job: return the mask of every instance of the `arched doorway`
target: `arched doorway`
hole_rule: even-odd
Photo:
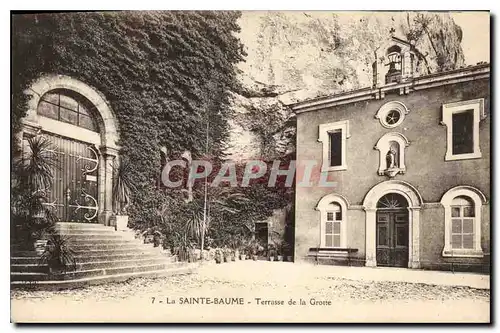
[[[376,258],[378,266],[403,267],[407,267],[409,255],[409,221],[408,202],[403,196],[397,193],[388,193],[380,198],[377,203],[376,222],[377,233],[376,234]]]
[[[119,149],[117,145],[118,137],[117,126],[113,112],[102,95],[93,88],[78,80],[62,75],[53,75],[39,78],[25,92],[29,97],[27,114],[22,120],[23,126],[20,137],[24,149],[32,137],[40,136],[50,142],[50,152],[55,164],[53,184],[46,190],[47,204],[51,206],[61,222],[101,223],[107,225],[112,214],[112,188],[113,164]]]
[[[420,237],[420,211],[423,201],[417,189],[407,182],[396,180],[388,180],[375,185],[366,195],[363,202],[363,207],[365,211],[365,229],[366,233],[365,244],[365,265],[370,267],[383,266],[390,266],[416,268],[420,268],[420,252],[419,247]]]

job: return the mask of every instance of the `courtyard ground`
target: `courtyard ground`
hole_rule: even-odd
[[[238,261],[221,264],[204,264],[194,274],[153,279],[139,278],[123,282],[62,291],[22,290],[11,290],[12,312],[12,321],[19,322],[33,321],[46,322],[266,322],[490,322],[490,301],[489,276],[459,273],[352,267],[322,266],[281,262],[249,261]]]

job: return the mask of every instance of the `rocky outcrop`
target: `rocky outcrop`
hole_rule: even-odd
[[[418,50],[421,63],[420,70],[421,74],[448,70],[464,66],[464,58],[461,46],[462,31],[449,15],[444,13],[378,13],[286,12],[244,12],[240,20],[241,32],[239,36],[246,47],[247,57],[245,62],[240,64],[241,74],[240,79],[243,89],[237,93],[233,103],[235,112],[234,130],[231,136],[231,148],[228,152],[236,159],[254,157],[259,155],[269,157],[289,151],[291,142],[282,142],[295,136],[285,124],[290,121],[291,114],[284,105],[298,100],[337,93],[371,85],[372,76],[371,65],[374,60],[374,52],[391,33],[412,41]]]

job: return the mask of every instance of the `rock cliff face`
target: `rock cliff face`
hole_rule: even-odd
[[[256,157],[272,158],[293,150],[294,133],[285,125],[290,116],[289,110],[282,104],[314,97],[346,91],[371,85],[372,74],[371,65],[374,60],[374,52],[391,34],[412,41],[420,53],[420,74],[450,70],[464,65],[464,58],[461,46],[462,30],[447,13],[424,13],[306,12],[244,12],[239,22],[242,30],[239,36],[246,47],[247,56],[246,62],[240,64],[241,74],[240,79],[243,84],[243,90],[235,94],[234,110],[236,111],[229,152],[234,160]]]

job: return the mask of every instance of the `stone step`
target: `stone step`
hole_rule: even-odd
[[[105,237],[107,236],[111,236],[116,235],[114,236],[121,237],[132,238],[134,237],[129,237],[124,233],[119,233],[113,230],[85,230],[81,229],[83,230],[71,230],[67,231],[61,230],[56,230],[57,233],[64,236],[69,237],[78,237],[86,235],[97,235]]]
[[[175,262],[172,257],[143,257],[122,259],[116,259],[102,258],[102,260],[97,260],[82,262],[76,261],[76,271],[82,271],[94,269],[104,269],[111,268],[126,267],[135,265],[138,266],[169,263]],[[48,265],[37,260],[35,263],[19,263],[11,265],[11,272],[33,272],[48,273],[49,269]]]
[[[25,280],[30,281],[39,280],[39,281],[51,279],[56,280],[71,280],[97,276],[112,275],[130,273],[135,273],[170,269],[185,265],[185,263],[176,262],[176,263],[170,262],[172,263],[158,263],[139,265],[134,265],[105,268],[95,268],[84,270],[69,271],[59,275],[51,275],[47,273],[37,272],[11,272],[11,281],[20,281]]]
[[[113,282],[120,282],[139,277],[144,278],[153,278],[187,274],[192,273],[197,266],[196,264],[185,264],[185,265],[167,269],[143,272],[135,272],[111,275],[90,277],[72,280],[39,280],[11,281],[11,286],[15,288],[18,287],[26,287],[47,290],[59,290],[71,288],[82,287],[98,284]]]
[[[37,280],[40,281],[52,279],[55,280],[71,280],[97,276],[113,275],[131,273],[136,273],[170,269],[185,266],[185,263],[175,262],[177,263],[160,263],[137,265],[103,268],[96,268],[84,270],[69,271],[58,275],[53,275],[42,272],[11,272],[11,281],[20,281],[24,280],[31,281]]]
[[[66,222],[57,222],[55,226],[56,229],[66,229],[64,230],[71,229],[91,229],[114,230],[114,227],[108,226],[104,226],[103,224],[95,223],[86,223]]]
[[[153,257],[151,258],[140,258],[120,260],[93,261],[90,262],[80,263],[77,264],[77,270],[83,270],[81,271],[96,269],[106,269],[124,267],[128,267],[135,266],[137,267],[146,265],[165,264],[171,264],[172,260],[169,258]]]
[[[21,272],[42,273],[47,273],[49,272],[49,268],[47,264],[44,264],[40,263],[40,265],[37,261],[37,263],[21,264],[11,264],[11,272],[16,272],[14,273]]]
[[[49,275],[47,273],[35,272],[11,272],[11,282],[14,281],[42,281],[47,280]]]
[[[71,249],[76,252],[83,252],[87,253],[88,251],[101,250],[108,250],[112,252],[118,250],[140,251],[145,248],[143,248],[141,243],[127,242],[100,243],[91,244],[93,243],[86,243],[72,244]]]
[[[48,264],[41,264],[40,256],[33,252],[11,251],[11,285],[39,284],[50,286],[57,286],[65,288],[72,285],[94,283],[101,283],[105,281],[112,281],[139,276],[147,276],[179,274],[190,272],[190,269],[186,269],[187,263],[177,261],[177,257],[151,244],[146,244],[140,239],[135,238],[133,231],[116,231],[111,227],[98,224],[72,223],[58,223],[55,229],[58,233],[65,236],[74,253],[76,264],[76,270],[66,272],[62,274],[49,274]],[[74,283],[67,283],[63,281],[77,281]]]
[[[115,231],[106,231],[108,230],[97,232],[93,230],[85,231],[80,230],[77,232],[74,231],[64,232],[59,231],[57,232],[65,238],[72,239],[101,239],[105,240],[110,239],[135,239],[131,235],[127,235],[119,233]]]
[[[146,249],[139,252],[127,251],[120,252],[116,251],[112,252],[106,251],[91,251],[84,254],[79,254],[75,255],[75,261],[78,263],[84,263],[98,261],[125,260],[128,260],[144,258],[144,259],[157,258],[163,258],[167,260],[175,261],[177,257],[167,252],[163,252],[159,253],[158,251]],[[30,256],[28,257],[11,257],[11,264],[38,264],[40,261],[40,257],[36,256]]]
[[[11,253],[11,257],[30,257],[37,256],[36,252],[33,250],[27,250],[23,251],[17,250],[12,250]]]
[[[152,254],[150,255],[159,254],[164,254],[157,248],[145,246],[134,246],[132,247],[112,248],[96,249],[94,248],[89,250],[79,251],[80,250],[75,251],[75,257],[94,256],[99,256],[122,255],[143,255]]]
[[[142,259],[140,258],[147,259],[162,258],[163,260],[172,261],[176,261],[176,257],[170,254],[144,253],[139,254],[119,254],[115,255],[113,254],[109,255],[93,256],[77,257],[76,259],[78,263],[98,262],[102,261],[121,260],[127,260]]]
[[[65,240],[72,246],[83,245],[89,244],[90,245],[97,245],[101,244],[105,245],[125,243],[128,244],[140,244],[138,245],[144,244],[142,240],[132,238],[116,237],[85,237],[80,236],[76,237],[72,237]]]
[[[158,270],[162,270],[179,266],[184,264],[182,263],[155,263],[157,264],[134,265],[117,267],[105,268],[99,268],[69,272],[65,273],[61,278],[66,280],[71,279],[78,279],[87,277],[107,275],[112,275],[128,273],[140,272],[144,272]]]

